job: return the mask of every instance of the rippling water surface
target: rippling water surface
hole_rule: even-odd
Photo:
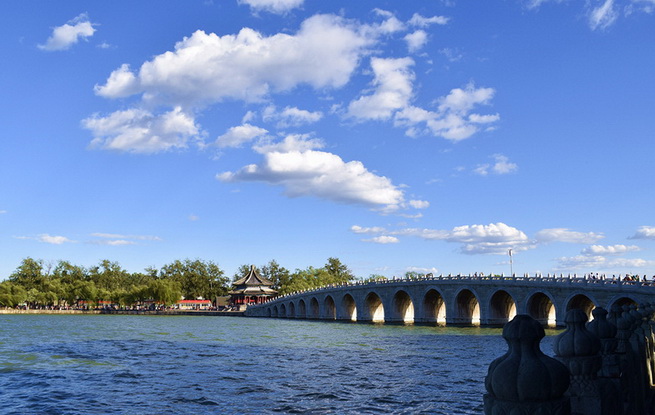
[[[491,361],[507,351],[500,329],[451,328],[392,326],[228,317],[183,316],[49,315],[5,315],[0,317],[0,414],[252,414],[269,413],[324,414],[366,414],[387,413],[410,414],[480,414],[483,410],[484,377]]]

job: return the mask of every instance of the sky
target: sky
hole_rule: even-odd
[[[655,0],[528,0],[478,1],[446,0],[384,1],[250,0],[122,1],[103,2],[11,0],[3,2],[0,22],[3,62],[0,68],[0,280],[8,277],[27,256],[53,264],[62,259],[87,268],[109,258],[133,273],[188,258],[215,262],[230,276],[243,264],[262,265],[273,259],[290,270],[321,266],[336,256],[358,276],[399,276],[409,271],[440,274],[497,273],[655,274],[655,142]]]

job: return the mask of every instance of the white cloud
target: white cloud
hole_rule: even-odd
[[[124,66],[113,72],[104,86],[96,86],[96,91],[106,97],[121,97],[143,92],[144,101],[175,106],[202,106],[228,99],[236,99],[251,102],[259,101],[272,92],[288,91],[304,83],[315,88],[337,88],[346,84],[358,64],[362,53],[374,40],[361,32],[359,27],[340,17],[332,15],[315,15],[304,21],[296,35],[279,33],[268,37],[250,28],[244,28],[236,35],[219,36],[199,30],[176,44],[174,50],[159,55],[142,65],[137,75]]]
[[[604,3],[596,7],[592,8],[589,14],[589,25],[592,30],[601,29],[606,29],[614,23],[618,17],[618,12],[614,6],[614,0],[604,0]]]
[[[99,238],[116,239],[129,239],[134,240],[155,241],[159,241],[163,240],[160,237],[151,235],[125,235],[121,234],[103,233],[92,233],[91,236]]]
[[[374,234],[385,233],[387,229],[380,227],[362,227],[358,225],[354,225],[350,228],[352,232],[358,234]]]
[[[408,272],[416,272],[420,274],[431,274],[435,275],[438,273],[438,269],[433,267],[430,268],[422,267],[411,266],[406,268],[407,273]]]
[[[635,234],[628,239],[655,239],[655,227],[651,226],[640,226]]]
[[[68,238],[63,236],[54,236],[47,234],[40,234],[35,237],[25,236],[19,236],[15,237],[16,239],[27,240],[35,240],[39,242],[51,244],[56,245],[60,245],[66,243],[72,243],[76,242]]]
[[[118,246],[136,245],[136,241],[122,240],[124,239],[120,239],[116,240],[96,240],[91,242],[92,244],[97,245]]]
[[[302,6],[305,0],[238,0],[238,4],[244,4],[249,5],[253,12],[266,11],[275,14],[283,14],[287,13],[293,9],[298,8]]]
[[[618,255],[623,254],[629,252],[639,251],[641,249],[637,246],[633,245],[628,246],[620,244],[608,246],[597,245],[593,245],[589,247],[582,250],[581,253],[584,255]]]
[[[633,259],[617,258],[610,260],[603,256],[599,256],[580,255],[573,257],[563,257],[557,258],[558,264],[556,268],[558,270],[576,270],[580,269],[592,271],[613,270],[624,270],[630,272],[632,268],[640,268],[653,265],[653,261],[649,261],[637,258]]]
[[[515,172],[519,167],[514,163],[509,162],[508,157],[500,154],[496,154],[492,156],[495,160],[495,164],[483,164],[474,169],[474,173],[485,176],[491,173],[498,175],[508,174]]]
[[[404,39],[407,43],[409,52],[414,53],[421,49],[427,42],[428,38],[427,33],[422,30],[418,30],[414,32],[406,35]]]
[[[431,204],[427,201],[417,200],[410,200],[409,203],[410,206],[416,209],[427,209],[430,205]]]
[[[263,120],[266,122],[276,122],[277,128],[297,127],[306,124],[318,122],[323,116],[322,112],[318,111],[316,112],[312,112],[294,107],[285,107],[282,111],[278,112],[274,106],[270,105],[263,110]]]
[[[605,237],[602,233],[586,232],[587,233],[582,232],[572,231],[566,228],[553,228],[549,229],[544,229],[539,231],[535,236],[538,241],[546,243],[549,242],[565,242],[570,243],[589,244],[595,242]]]
[[[375,76],[373,83],[376,91],[371,95],[365,95],[349,103],[348,114],[352,117],[360,119],[387,119],[391,117],[394,111],[406,107],[412,95],[412,82],[415,74],[408,68],[415,63],[411,58],[387,59],[373,57],[370,62]]]
[[[480,130],[483,125],[493,123],[500,118],[498,114],[484,115],[472,112],[475,107],[489,104],[495,93],[494,88],[476,88],[472,83],[463,88],[456,88],[451,90],[449,94],[438,99],[438,106],[437,111],[430,111],[412,106],[407,106],[395,114],[395,125],[408,127],[407,135],[414,136],[425,132],[454,141],[458,141],[468,138]],[[419,130],[420,125],[425,125],[424,131]]]
[[[497,254],[502,255],[507,254],[510,248],[516,252],[534,248],[536,244],[529,240],[525,233],[515,228],[500,222],[487,225],[467,225],[456,227],[451,230],[437,230],[431,229],[409,228],[393,231],[388,233],[394,235],[400,235],[415,236],[423,239],[432,240],[443,240],[449,242],[462,244],[461,252],[467,254]]]
[[[86,13],[82,13],[62,26],[55,27],[51,35],[44,44],[39,44],[38,47],[43,50],[48,51],[56,51],[67,50],[81,39],[86,39],[94,34],[96,30],[93,26],[93,23],[90,22]]]
[[[389,244],[398,243],[399,239],[393,236],[383,235],[379,236],[368,239],[364,239],[361,241],[367,242],[371,242],[381,244]]]
[[[432,24],[444,25],[448,23],[449,19],[448,17],[440,16],[424,17],[416,13],[412,17],[408,22],[410,25],[423,28],[427,27]]]
[[[187,148],[190,141],[202,142],[202,134],[193,117],[183,111],[179,106],[170,111],[157,115],[143,109],[130,109],[122,111],[117,111],[105,117],[95,115],[82,121],[83,127],[92,131],[94,138],[90,144],[90,148],[96,148],[136,153],[155,153],[175,149]]]
[[[251,125],[246,123],[240,126],[232,127],[224,134],[218,137],[215,144],[219,147],[239,147],[243,144],[251,141],[256,138],[266,135],[269,132],[265,129]]]
[[[335,154],[310,149],[314,146],[300,138],[295,138],[287,143],[283,142],[281,147],[274,145],[258,148],[265,158],[259,165],[251,164],[235,172],[225,172],[217,175],[217,179],[224,182],[233,182],[256,181],[283,186],[288,197],[312,196],[343,203],[350,203],[367,205],[382,211],[394,211],[400,208],[404,201],[403,191],[393,184],[388,178],[374,174],[367,170],[361,162],[357,161],[346,162]],[[308,148],[296,149],[307,143]]]

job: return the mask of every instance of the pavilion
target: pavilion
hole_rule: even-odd
[[[246,306],[252,304],[259,304],[264,302],[268,299],[277,295],[277,291],[272,288],[274,284],[269,280],[260,276],[253,264],[247,275],[233,283],[233,289],[229,292],[230,296],[230,304],[237,307]]]

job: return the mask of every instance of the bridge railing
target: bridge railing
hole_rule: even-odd
[[[623,285],[655,288],[655,280],[642,280],[628,279],[614,276],[610,277],[603,275],[586,275],[580,276],[576,274],[564,276],[537,274],[533,276],[526,274],[519,276],[514,275],[510,276],[489,274],[458,275],[440,275],[426,274],[428,275],[395,278],[382,278],[374,280],[364,280],[335,284],[331,284],[306,290],[295,292],[274,297],[260,304],[251,306],[256,307],[267,305],[268,303],[291,299],[308,294],[328,291],[336,288],[369,286],[374,287],[378,285],[410,283],[428,281],[455,281],[464,283],[469,282],[482,282],[489,281],[550,283],[554,285],[565,285],[578,284],[616,287]]]

